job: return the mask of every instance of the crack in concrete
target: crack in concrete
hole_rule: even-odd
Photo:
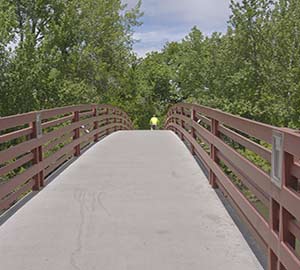
[[[85,221],[85,197],[86,193],[84,191],[80,190],[79,191],[77,190],[74,195],[75,200],[79,203],[80,209],[80,220],[77,238],[77,246],[75,250],[71,253],[70,262],[74,269],[79,270],[81,270],[81,268],[76,261],[76,259],[80,253],[82,249],[82,239],[83,229]]]
[[[98,194],[97,199],[98,203],[108,216],[111,216],[110,212],[108,210],[104,205],[102,201],[101,197],[104,193],[105,192],[101,192],[99,193]]]
[[[102,201],[101,196],[105,193],[103,192],[93,192],[89,194],[88,192],[81,190],[76,190],[74,194],[74,198],[75,200],[79,205],[80,220],[79,225],[76,243],[76,247],[72,253],[71,254],[70,258],[70,262],[73,268],[77,270],[81,270],[81,267],[79,266],[78,259],[83,247],[83,240],[84,226],[87,221],[86,220],[88,213],[86,213],[86,209],[90,212],[95,212],[98,204],[108,216],[112,216],[108,210],[104,205]]]

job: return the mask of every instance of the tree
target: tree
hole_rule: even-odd
[[[142,15],[139,11],[140,2],[131,10],[125,10],[126,6],[122,5],[120,0],[107,1],[103,0],[41,0],[37,1],[21,0],[11,0],[1,4],[1,11],[5,16],[0,18],[3,22],[0,26],[0,32],[2,43],[0,47],[0,57],[5,53],[6,61],[0,61],[7,71],[2,74],[7,74],[0,91],[6,97],[6,101],[2,100],[1,104],[1,114],[5,115],[58,106],[88,102],[113,101],[121,91],[127,91],[127,76],[134,58],[132,51],[132,29],[139,25],[138,18]],[[4,107],[7,102],[10,106]],[[11,51],[7,51],[10,46]]]

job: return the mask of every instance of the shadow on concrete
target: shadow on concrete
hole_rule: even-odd
[[[267,256],[263,250],[256,241],[254,237],[252,235],[246,224],[241,220],[238,213],[226,198],[222,192],[218,189],[216,189],[216,193],[227,211],[242,234],[246,241],[249,246],[253,252],[264,269],[267,269]],[[196,156],[194,156],[195,159],[207,178],[208,178],[209,174],[208,170],[206,168],[201,160]]]
[[[11,217],[22,207],[40,192],[44,190],[42,189],[39,191],[32,191],[30,192],[12,206],[9,209],[2,213],[0,213],[0,226],[3,224]],[[72,157],[60,166],[55,170],[46,178],[44,184],[45,184],[44,188],[45,187],[53,181],[60,174],[75,161],[79,158],[77,157]],[[93,143],[81,150],[81,154],[82,154],[92,147],[95,144]]]

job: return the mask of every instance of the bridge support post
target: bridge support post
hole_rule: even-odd
[[[281,254],[277,252],[277,256],[275,252],[276,251],[280,250],[281,243],[285,243],[291,248],[295,250],[296,248],[296,236],[290,232],[290,224],[293,224],[293,221],[297,220],[282,204],[280,196],[276,199],[271,196],[270,201],[269,222],[271,231],[277,235],[276,245],[268,246],[268,270],[288,270],[282,263]],[[298,181],[291,173],[294,162],[294,156],[284,151],[283,147],[284,143],[284,138],[282,133],[275,131],[277,132],[273,132],[272,159],[272,188],[275,193],[280,193],[284,189],[292,189],[297,190],[298,186]]]
[[[32,131],[31,135],[31,139],[37,139],[41,138],[42,134],[41,117],[41,116],[38,112],[36,115],[36,120],[33,122],[31,124]],[[35,185],[33,186],[33,190],[39,191],[44,185],[44,172],[42,168],[33,178],[35,182]],[[39,163],[43,161],[43,154],[42,145],[41,145],[32,150],[33,156],[33,162],[39,167]]]
[[[294,219],[294,218],[281,204],[280,219],[280,240],[286,243],[294,249],[296,248],[296,237],[291,233],[289,229],[289,225]],[[296,190],[298,185],[298,180],[294,177],[293,177],[291,173],[292,167],[294,163],[294,156],[286,152],[284,152],[283,157],[283,178],[282,185],[287,188],[292,188]]]
[[[120,122],[120,128],[119,126],[120,130],[121,130],[125,129],[122,127],[123,124],[126,125],[125,121],[123,121],[123,117],[124,118],[122,111],[120,114],[120,119],[121,117]]]
[[[213,119],[212,118],[211,125],[211,133],[216,136],[219,136],[219,132],[218,129],[219,123],[217,120]],[[209,181],[211,185],[214,189],[218,187],[217,185],[217,181],[216,176],[213,171],[213,170],[210,169],[209,176]],[[218,162],[217,155],[217,149],[212,143],[210,146],[210,155],[211,159],[215,162]]]
[[[197,121],[196,116],[196,112],[194,108],[192,108],[191,111],[191,134],[194,139],[196,139],[195,127],[194,129],[193,125],[194,121]],[[191,147],[191,151],[192,155],[193,155],[197,154],[195,152],[195,148],[192,143]]]
[[[129,123],[128,125],[126,114],[123,118],[123,124],[125,125],[125,129],[130,130],[131,129]]]
[[[109,125],[109,118],[108,120],[109,114],[109,110],[110,109],[106,108],[106,112],[105,113],[107,118],[106,121],[106,125]],[[109,135],[109,130],[107,127],[106,131],[106,135]]]
[[[80,138],[80,127],[74,129],[74,133],[73,140],[75,140],[79,138]],[[80,118],[79,111],[75,111],[73,115],[73,122],[79,122]],[[74,147],[74,156],[78,157],[79,155],[80,157],[80,144],[79,144]]]
[[[114,126],[114,131],[117,131],[117,124],[116,126],[117,121],[116,117],[117,113],[116,110],[113,111],[114,119],[113,121],[115,125]]]
[[[177,108],[174,110],[173,110],[172,114],[176,116],[174,117],[172,118],[172,122],[176,124],[178,124],[178,122],[176,117],[177,112]],[[176,135],[179,136],[179,134],[177,128],[174,127],[173,129]]]
[[[94,130],[97,130],[99,126],[99,121],[96,119],[94,122]],[[99,138],[99,134],[97,132],[94,136],[94,142],[98,142]],[[93,110],[93,116],[96,117],[98,116],[97,108],[96,106]]]
[[[184,107],[181,107],[181,115],[184,116],[185,115],[184,111]],[[184,120],[181,120],[181,126],[184,130],[185,127],[184,122]],[[181,140],[184,141],[184,136],[182,132],[181,135]]]

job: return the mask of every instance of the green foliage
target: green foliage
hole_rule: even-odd
[[[200,30],[194,27],[188,36],[180,42],[174,42],[167,44],[161,53],[151,53],[140,63],[139,68],[142,72],[140,87],[147,90],[149,96],[158,98],[155,108],[165,108],[171,103],[181,101],[194,102],[217,108],[252,119],[280,126],[299,127],[300,121],[300,2],[296,0],[280,0],[275,1],[265,0],[244,0],[240,2],[231,1],[232,16],[230,17],[227,34],[214,33],[209,37],[204,37]]]
[[[149,129],[149,118],[155,113],[162,119],[170,104],[183,101],[194,102],[217,108],[252,119],[276,125],[299,128],[300,122],[300,1],[296,0],[255,0],[231,1],[232,16],[229,18],[228,29],[225,34],[215,33],[208,37],[195,27],[191,31],[182,41],[167,43],[162,51],[149,53],[144,59],[137,59],[132,50],[133,41],[132,36],[135,27],[140,25],[139,18],[143,15],[140,11],[141,1],[131,10],[127,10],[120,0],[41,0],[37,1],[21,0],[12,0],[0,2],[0,116],[40,109],[73,104],[94,102],[109,103],[120,106],[128,112],[134,121],[136,127]]]
[[[0,111],[1,116],[41,109],[72,104],[98,102],[113,102],[119,99],[120,92],[130,90],[129,78],[132,64],[135,60],[132,50],[133,39],[132,38],[133,28],[139,25],[138,19],[142,15],[139,10],[141,3],[131,10],[127,10],[120,0],[69,0],[41,0],[37,1],[25,0],[1,1],[0,6]]]

